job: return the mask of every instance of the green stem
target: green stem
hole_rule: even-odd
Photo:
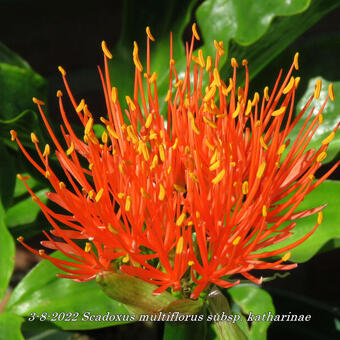
[[[244,333],[239,327],[235,321],[235,318],[233,318],[232,321],[218,321],[214,323],[215,330],[218,334],[220,340],[247,340],[248,338]],[[208,309],[211,315],[220,315],[223,313],[227,315],[232,315],[231,310],[227,299],[217,287],[213,287],[208,296]]]

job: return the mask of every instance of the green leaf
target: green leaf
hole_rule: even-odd
[[[263,2],[248,0],[235,1],[229,0],[207,0],[197,9],[197,20],[202,32],[205,43],[205,53],[215,55],[214,48],[211,43],[212,39],[224,41],[224,46],[227,51],[229,42],[229,57],[234,57],[239,61],[246,58],[249,62],[250,78],[252,78],[277,56],[298,37],[330,11],[340,5],[340,0],[287,1]],[[229,77],[232,71],[228,61],[223,68]],[[239,68],[238,79],[243,79],[243,69]]]
[[[11,235],[8,231],[5,225],[4,220],[4,210],[0,202],[0,269],[1,267],[0,274],[0,301],[5,294],[14,266],[15,247],[13,239]]]
[[[29,196],[8,209],[6,213],[5,218],[6,225],[10,228],[26,224],[33,223],[36,219],[41,210],[38,204],[32,200],[31,196]],[[47,199],[46,193],[49,189],[43,189],[36,192],[35,193],[38,198],[46,205]]]
[[[24,338],[21,333],[20,329],[22,324],[24,320],[22,317],[9,313],[0,313],[0,340],[24,340]]]
[[[16,179],[14,159],[10,154],[6,148],[0,145],[0,199],[5,209],[11,204],[14,191],[15,183]]]
[[[301,211],[321,206],[327,203],[327,207],[323,210],[324,216],[323,222],[311,236],[305,241],[302,244],[291,250],[292,255],[291,260],[295,262],[305,262],[315,255],[326,243],[334,239],[340,239],[340,217],[339,213],[340,199],[340,181],[335,181],[327,180],[313,191],[306,196],[304,200],[299,206],[298,211]],[[296,226],[293,231],[293,235],[287,240],[273,246],[267,247],[264,251],[271,251],[275,249],[281,248],[300,239],[310,231],[316,225],[316,215],[312,215],[298,220]],[[335,245],[339,243],[334,243]]]
[[[18,315],[27,317],[34,313],[40,316],[42,312],[47,312],[49,322],[46,321],[40,321],[38,316],[34,322],[26,322],[26,327],[43,327],[51,323],[62,329],[67,330],[96,329],[128,322],[126,321],[117,321],[117,315],[125,315],[126,318],[129,317],[128,313],[124,305],[111,299],[105,295],[95,281],[83,282],[81,283],[66,279],[57,278],[55,274],[61,271],[48,261],[43,260],[30,272],[26,276],[13,291],[6,308],[7,311]],[[77,321],[51,321],[52,314],[57,312],[59,316],[61,312],[66,313],[72,313],[72,317]],[[108,312],[116,317],[115,321],[90,321],[89,317],[95,315],[105,316]],[[57,252],[53,256],[58,258],[69,259]],[[74,313],[80,313],[77,317]]]
[[[328,136],[340,121],[340,101],[336,100],[333,102],[329,100],[323,111],[324,122],[316,131],[309,144],[309,149],[312,148],[319,149],[323,140]],[[315,83],[317,79],[322,79],[322,88],[320,93],[320,97],[316,100],[314,100],[314,104],[315,108],[313,114],[312,119],[318,114],[320,109],[328,94],[328,87],[330,82],[320,77],[309,79],[307,90],[297,104],[296,109],[297,113],[301,111],[311,96],[313,95],[315,87]],[[327,152],[327,156],[323,163],[329,162],[339,153],[340,147],[340,131],[338,130],[333,140],[329,145]],[[312,109],[308,109],[305,113],[300,121],[296,125],[289,136],[289,137],[293,142],[296,138],[301,130],[306,118]],[[340,97],[340,81],[334,83],[334,93]],[[287,153],[293,143],[291,143],[286,152]]]
[[[46,82],[40,75],[29,69],[25,69],[15,66],[3,63],[0,63],[0,86],[1,90],[0,95],[0,116],[1,120],[8,120],[13,118],[23,111],[30,109],[35,109],[35,105],[32,101],[32,97],[38,97],[43,100],[46,98]]]
[[[4,44],[0,42],[0,62],[2,63],[6,63],[15,66],[26,69],[30,69],[30,67],[28,63],[18,55],[5,46]]]
[[[246,322],[239,323],[239,325],[246,333],[250,340],[266,340],[266,331],[270,324],[270,321],[261,321],[266,320],[270,312],[273,316],[275,312],[275,308],[273,304],[272,299],[269,293],[257,286],[248,284],[240,284],[227,290],[233,300],[241,309],[243,313],[248,315],[247,321],[252,321],[250,329]],[[265,319],[261,318],[265,315]],[[258,315],[260,319],[256,316],[253,315]]]

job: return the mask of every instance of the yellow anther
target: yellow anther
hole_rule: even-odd
[[[213,151],[215,149],[213,145],[211,144],[207,138],[205,139],[205,143],[209,149]]]
[[[189,267],[193,265],[194,265],[194,261],[188,261],[188,265]]]
[[[232,119],[233,117],[234,119],[239,115],[241,107],[240,108],[240,104],[241,103],[237,102],[237,106],[235,110],[232,115]]]
[[[192,130],[198,135],[200,134],[200,130],[197,127],[195,123],[195,120],[192,114],[190,113],[189,112],[189,117]]]
[[[119,139],[119,137],[117,133],[115,131],[111,125],[107,125],[106,128],[110,135],[114,137],[115,139]]]
[[[259,167],[257,173],[257,178],[262,178],[263,175],[266,168],[266,162],[263,162]]]
[[[323,140],[322,143],[323,145],[328,144],[333,140],[335,136],[335,132],[333,130],[330,135]]]
[[[299,69],[299,65],[298,60],[299,54],[297,51],[294,56],[294,66],[297,71]]]
[[[172,149],[175,150],[177,148],[178,144],[178,140],[177,136],[173,145],[172,144]]]
[[[29,177],[31,176],[22,176],[21,174],[17,174],[17,178],[20,180],[25,181],[31,178]]]
[[[223,56],[225,53],[225,51],[223,49],[223,45],[221,46],[215,39],[214,41],[214,45],[217,50],[217,51],[219,55],[219,56]]]
[[[139,59],[138,54],[134,56],[133,59],[135,65],[138,71],[141,72],[143,71],[143,67]]]
[[[209,72],[210,72],[210,71],[212,67],[212,60],[211,56],[208,56],[206,62],[206,71]]]
[[[77,113],[81,112],[84,108],[85,104],[85,100],[83,99],[82,99],[76,109],[76,110]]]
[[[165,153],[164,148],[162,144],[160,144],[158,148],[159,148],[159,153],[161,161],[164,162],[165,160]]]
[[[272,116],[274,116],[274,117],[282,115],[285,111],[286,109],[286,107],[281,107],[281,108],[276,110],[272,112]]]
[[[217,175],[211,182],[214,184],[218,184],[223,178],[225,174],[225,169],[224,169],[220,171]]]
[[[293,87],[295,83],[295,80],[293,76],[290,79],[290,80],[286,86],[283,91],[283,94],[286,94],[290,92]]]
[[[259,101],[259,93],[257,92],[255,92],[252,102],[252,106],[255,106]]]
[[[122,263],[128,263],[130,259],[128,254],[122,258]]]
[[[104,41],[102,41],[101,45],[103,53],[104,53],[107,58],[112,59],[112,55],[107,46],[106,42]]]
[[[301,78],[300,77],[296,77],[295,80],[295,88],[297,88],[299,84]]]
[[[215,94],[216,90],[216,86],[212,86],[208,92],[206,94],[203,99],[204,102],[206,102],[213,98],[213,97]]]
[[[200,36],[198,34],[196,26],[196,23],[193,23],[192,28],[192,32],[194,36],[196,39],[196,40],[200,40]]]
[[[171,96],[171,91],[169,90],[168,89],[167,94],[164,100],[166,102],[168,102]]]
[[[34,97],[32,99],[33,103],[34,103],[38,105],[44,105],[46,104],[42,101]]]
[[[197,177],[193,172],[189,172],[189,176],[193,181],[197,183],[198,182],[198,178]]]
[[[119,168],[120,173],[123,174],[125,173],[123,166],[124,165],[120,163],[118,166]]]
[[[169,65],[172,66],[176,64],[176,61],[175,60],[171,58],[169,62]]]
[[[287,252],[286,254],[282,256],[282,261],[285,262],[289,260],[291,256],[291,252]]]
[[[312,181],[316,180],[315,179],[315,177],[312,173],[310,176],[309,174],[309,177],[311,180]]]
[[[58,68],[59,72],[63,75],[61,76],[64,76],[66,75],[66,72],[62,66],[58,66]]]
[[[198,220],[200,218],[200,214],[199,211],[197,211],[196,210],[195,215]]]
[[[116,234],[118,233],[116,229],[109,223],[107,227],[107,228],[111,233]]]
[[[126,199],[125,205],[125,209],[127,212],[130,211],[131,205],[131,197],[128,195]]]
[[[317,162],[321,162],[327,157],[327,153],[323,151],[323,152],[320,153],[317,157]]]
[[[136,109],[136,107],[134,103],[130,97],[128,96],[125,97],[127,103],[130,107],[132,111],[135,111]]]
[[[95,197],[95,201],[98,202],[99,202],[99,201],[101,198],[104,192],[104,188],[101,188],[97,193]]]
[[[85,252],[89,253],[87,252],[90,252],[92,249],[92,244],[88,242],[86,242],[85,249],[84,248]]]
[[[204,68],[205,66],[205,61],[203,56],[203,52],[202,49],[199,49],[198,53],[198,57],[199,61],[201,67]]]
[[[31,139],[32,143],[39,143],[39,140],[33,131],[30,136],[31,136]]]
[[[17,136],[17,132],[14,130],[10,130],[11,140],[14,141],[16,140]]]
[[[267,209],[266,205],[263,205],[262,209],[262,213],[263,217],[266,217],[267,215]]]
[[[201,66],[201,63],[198,57],[193,55],[192,58],[193,61],[197,64]]]
[[[38,252],[40,256],[45,255],[45,250],[41,249],[38,251]]]
[[[214,68],[213,74],[214,78],[214,80],[215,84],[219,87],[221,86],[221,82],[219,72],[217,68]]]
[[[154,155],[151,166],[150,165],[150,170],[154,169],[158,164],[158,156],[156,155]]]
[[[20,242],[23,242],[24,241],[24,237],[22,236],[20,236],[16,239]]]
[[[320,211],[317,216],[317,224],[321,225],[320,224],[322,223],[323,219],[323,213],[324,212]]]
[[[105,145],[108,141],[108,136],[106,132],[107,131],[103,131],[101,138],[102,141]]]
[[[93,198],[94,194],[94,190],[90,190],[88,193],[88,196],[91,200]]]
[[[248,60],[244,59],[242,61],[242,65],[244,66],[248,65]]]
[[[247,106],[245,112],[245,114],[246,116],[250,114],[252,106],[252,104],[251,100],[248,99]]]
[[[91,172],[94,166],[94,164],[93,163],[89,163],[88,167],[90,171],[91,169]]]
[[[244,181],[242,184],[242,191],[243,195],[247,195],[249,190],[249,186],[248,181]]]
[[[217,161],[210,165],[209,170],[212,171],[218,169],[220,165],[220,160],[217,160]]]
[[[185,193],[186,191],[185,187],[182,186],[178,184],[175,184],[173,185],[176,191],[179,192]]]
[[[58,90],[56,96],[59,98],[63,96],[63,94],[61,90]]]
[[[134,144],[138,143],[138,139],[134,130],[133,126],[131,125],[129,125],[126,130],[128,135]]]
[[[148,128],[151,126],[153,116],[151,115],[153,114],[149,114],[147,118],[145,123],[145,127]]]
[[[158,199],[162,201],[163,200],[164,200],[166,192],[165,193],[165,189],[164,187],[160,182],[159,189]]]
[[[142,142],[141,147],[142,153],[145,160],[145,161],[149,161],[150,157],[149,150],[146,143]]]
[[[74,148],[74,144],[72,141],[71,144],[69,148],[67,149],[66,154],[69,155],[74,151],[75,147]]]
[[[321,79],[317,79],[315,87],[314,96],[315,99],[318,99],[319,98],[322,84]]]
[[[260,138],[260,143],[262,147],[266,150],[268,150],[268,145],[264,142],[264,138],[262,135]]]
[[[203,121],[207,124],[212,128],[216,129],[217,127],[217,125],[208,119],[204,116],[203,117]]]
[[[329,97],[331,100],[332,101],[336,100],[335,99],[333,85],[333,83],[330,83],[328,87],[328,91]]]
[[[279,148],[277,154],[280,155],[285,151],[286,147],[285,143],[284,145],[283,143]]]
[[[261,125],[261,121],[259,120],[258,119],[255,123],[255,127],[260,127]]]
[[[149,83],[153,83],[156,82],[158,75],[156,72],[153,72],[153,73],[149,80],[151,82]]]
[[[146,28],[146,33],[149,39],[153,41],[155,41],[155,39],[151,33],[150,28],[148,25]]]
[[[210,160],[210,165],[214,163],[217,159],[219,155],[219,153],[217,149],[216,148]]]
[[[59,182],[59,189],[62,190],[66,188],[66,186],[64,182]]]
[[[176,247],[176,254],[178,255],[182,253],[183,249],[184,240],[183,236],[181,236],[178,241]]]
[[[183,82],[183,80],[179,79],[174,85],[175,88],[177,88],[181,86],[182,86]]]
[[[48,169],[45,173],[45,177],[48,178],[52,177],[51,176],[50,170],[49,172]]]
[[[238,64],[235,58],[233,58],[235,57],[231,58],[231,65],[234,69],[235,66],[237,69],[238,65]]]
[[[264,96],[266,101],[269,101],[269,97],[268,93],[269,89],[267,85],[264,89]]]
[[[112,100],[115,105],[117,102],[118,96],[117,89],[116,87],[112,87],[111,94]]]
[[[92,114],[89,110],[87,104],[85,104],[84,107],[84,113],[87,117],[92,118],[93,118]]]
[[[242,237],[238,236],[233,240],[232,244],[235,246],[238,245],[239,241],[240,243],[241,238]]]
[[[167,174],[169,175],[172,169],[172,168],[170,165],[167,170]]]
[[[88,122],[86,123],[85,130],[85,135],[88,135],[92,129],[93,123],[93,118],[89,118]]]
[[[319,119],[319,123],[320,125],[323,124],[323,115],[321,114],[320,113],[318,117]]]
[[[123,199],[125,197],[125,193],[119,192],[117,195],[117,196],[119,199]]]
[[[150,140],[158,139],[157,138],[157,134],[152,130],[150,130],[149,139]]]
[[[141,195],[145,198],[150,199],[150,195],[145,191],[143,187],[141,187],[140,190]]]
[[[183,213],[177,218],[176,223],[177,226],[181,226],[183,223],[186,217],[186,215],[187,214]]]

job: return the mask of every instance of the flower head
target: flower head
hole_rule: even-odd
[[[219,61],[224,52],[222,42],[214,42],[217,55],[204,57],[202,50],[194,51],[194,41],[199,38],[194,24],[191,43],[186,46],[186,67],[183,78],[179,76],[172,54],[172,35],[170,44],[169,87],[166,97],[167,112],[160,112],[157,91],[157,73],[150,72],[150,41],[154,39],[147,27],[147,64],[145,74],[138,52],[138,44],[134,42],[133,59],[135,67],[134,95],[126,97],[127,109],[123,110],[124,104],[119,102],[117,87],[112,87],[107,60],[113,58],[104,41],[102,47],[104,58],[104,72],[99,68],[107,109],[107,116],[99,118],[105,127],[101,137],[96,135],[93,128],[95,120],[84,99],[78,100],[71,93],[64,68],[59,67],[68,96],[84,129],[84,135],[78,137],[70,125],[63,103],[63,93],[58,91],[59,106],[64,125],[60,128],[64,138],[63,143],[57,139],[43,112],[43,102],[34,98],[54,145],[40,149],[38,138],[33,133],[31,137],[41,162],[37,163],[23,147],[14,130],[12,136],[28,159],[42,175],[48,179],[54,190],[47,197],[64,209],[66,213],[56,213],[41,202],[28,186],[24,177],[19,175],[53,228],[42,243],[44,247],[58,250],[69,257],[70,261],[52,258],[42,250],[36,251],[19,239],[26,248],[49,260],[66,273],[58,276],[80,281],[91,280],[104,270],[135,276],[155,285],[154,294],[159,294],[169,288],[181,292],[184,280],[194,300],[212,283],[225,288],[238,284],[233,275],[238,274],[256,283],[262,282],[250,273],[257,269],[287,270],[296,267],[295,263],[285,264],[290,258],[289,250],[304,242],[315,230],[322,221],[322,207],[296,213],[297,208],[306,195],[322,183],[339,164],[335,166],[319,179],[315,180],[314,175],[326,155],[327,148],[334,136],[337,126],[324,141],[318,150],[308,150],[308,143],[322,121],[322,111],[328,99],[335,100],[331,85],[328,96],[317,114],[311,108],[313,100],[319,96],[321,83],[317,82],[315,92],[297,117],[293,117],[295,93],[300,78],[292,75],[294,69],[298,69],[298,53],[283,81],[281,71],[272,90],[266,87],[262,96],[257,93],[249,99],[249,80],[247,60],[241,61],[246,73],[244,86],[237,85],[238,62],[232,57],[233,78],[226,80],[219,70]],[[266,251],[266,247],[280,242],[290,237],[298,219],[318,212],[317,224],[300,240],[273,251]],[[49,158],[53,148],[65,176],[60,179],[50,166]],[[309,113],[296,140],[289,140],[289,134],[305,113]],[[275,261],[268,259],[280,255]]]

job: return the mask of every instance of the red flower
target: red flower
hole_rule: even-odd
[[[165,99],[168,105],[166,123],[163,112],[159,112],[159,99],[157,93],[157,74],[150,71],[150,40],[154,40],[147,27],[147,69],[143,76],[143,67],[139,59],[137,42],[134,46],[135,82],[133,97],[125,96],[128,107],[124,112],[130,123],[125,123],[116,88],[111,86],[107,59],[112,57],[104,41],[102,47],[104,54],[104,72],[99,68],[107,109],[107,117],[100,119],[106,128],[99,141],[93,130],[94,119],[84,100],[78,101],[73,96],[66,79],[66,72],[59,66],[68,96],[84,129],[84,136],[77,136],[70,125],[63,104],[63,94],[58,90],[59,106],[64,125],[61,129],[65,141],[59,143],[42,110],[43,102],[34,98],[55,147],[55,154],[66,176],[58,178],[49,164],[50,145],[41,151],[35,134],[30,135],[43,165],[37,164],[20,143],[14,130],[10,132],[28,159],[50,182],[55,191],[48,194],[49,199],[66,210],[64,214],[54,212],[39,200],[20,176],[52,226],[51,235],[45,232],[48,241],[41,242],[44,247],[61,251],[74,261],[66,261],[49,257],[42,249],[38,252],[19,240],[29,250],[47,259],[67,273],[58,276],[80,281],[92,280],[101,271],[123,272],[159,286],[153,293],[158,294],[171,287],[175,291],[179,291],[184,280],[190,288],[194,299],[212,283],[225,288],[235,285],[240,281],[233,279],[233,274],[239,274],[256,283],[261,283],[250,272],[256,269],[289,270],[297,264],[282,264],[290,258],[289,250],[304,242],[321,223],[323,206],[298,213],[294,213],[305,196],[323,182],[339,164],[335,165],[323,176],[315,181],[314,174],[325,157],[329,142],[333,139],[337,126],[323,142],[318,150],[308,150],[308,143],[322,121],[322,111],[328,99],[335,100],[331,84],[327,98],[317,114],[310,108],[313,100],[319,96],[321,82],[317,82],[315,92],[297,117],[293,118],[295,92],[300,79],[292,76],[293,69],[298,69],[298,53],[283,82],[281,72],[272,90],[265,88],[262,100],[257,92],[252,99],[248,99],[249,83],[247,60],[241,61],[246,73],[244,87],[238,87],[236,79],[237,61],[232,57],[233,78],[225,82],[218,69],[220,57],[224,54],[223,43],[215,41],[216,55],[214,60],[209,56],[205,59],[201,50],[193,54],[194,40],[199,38],[194,24],[191,44],[187,46],[187,65],[184,77],[179,76],[172,58],[172,36],[170,50],[169,89]],[[317,225],[299,241],[274,251],[266,251],[266,247],[280,242],[290,237],[298,219],[318,212]],[[289,141],[289,134],[305,112],[310,112],[296,140]],[[282,257],[270,262],[268,258],[285,253]],[[284,159],[283,154],[288,144],[292,144]],[[82,247],[78,240],[87,240]]]

